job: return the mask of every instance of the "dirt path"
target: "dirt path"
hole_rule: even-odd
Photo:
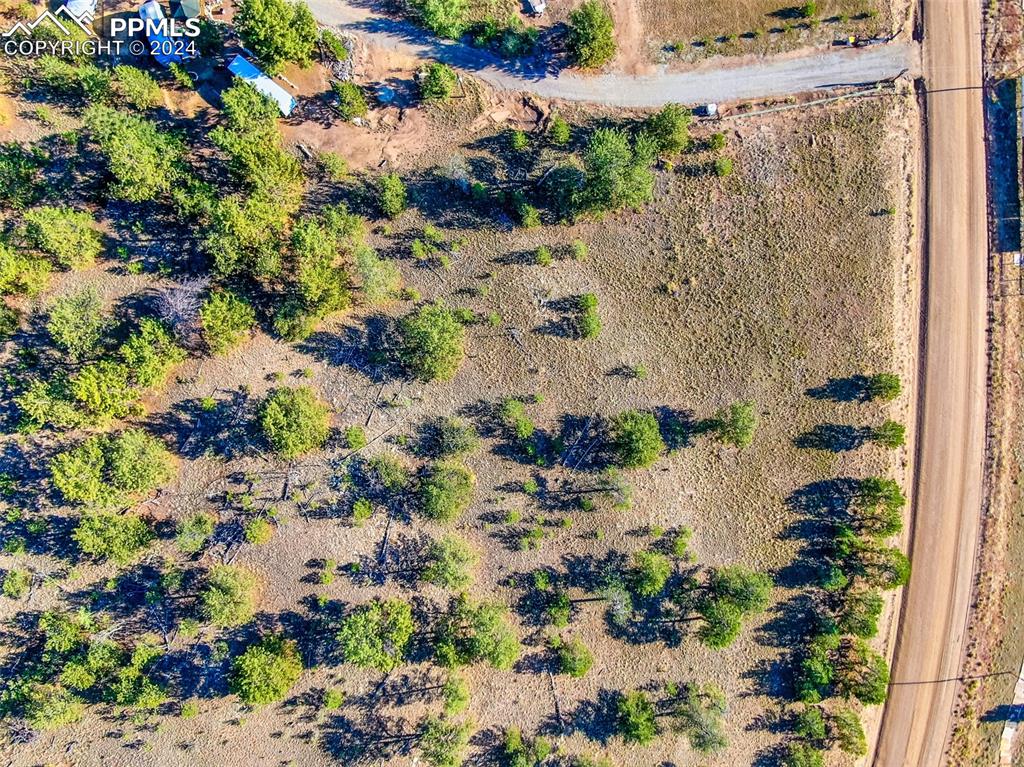
[[[552,61],[530,62],[505,61],[488,52],[454,42],[438,40],[412,24],[381,16],[372,10],[336,0],[309,0],[308,5],[321,23],[364,37],[370,44],[413,56],[436,59],[449,63],[502,90],[530,91],[542,97],[599,103],[623,107],[657,106],[672,102],[688,104],[740,100],[796,94],[838,86],[872,83],[899,75],[904,70],[915,76],[919,69],[917,45],[902,41],[856,50],[816,50],[737,62],[710,61],[692,71],[670,72],[659,66],[652,74],[631,74],[616,72],[587,75],[557,70]],[[637,17],[636,34],[642,34],[642,27]]]
[[[922,359],[919,395],[919,423],[912,548],[913,571],[904,597],[890,693],[873,762],[877,767],[940,766],[950,730],[972,587],[982,499],[985,411],[987,234],[981,76],[980,4],[955,0],[925,0],[924,72],[927,88],[927,255]]]
[[[649,74],[654,71],[654,67],[650,62],[647,54],[648,42],[645,38],[644,29],[640,14],[639,0],[609,0],[608,4],[614,20],[617,49],[617,53],[613,66],[615,70],[631,75]]]

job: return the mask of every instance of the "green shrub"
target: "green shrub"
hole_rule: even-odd
[[[48,313],[47,329],[56,346],[67,354],[74,360],[79,360],[95,355],[100,346],[101,341],[110,323],[103,313],[103,301],[96,289],[91,287],[87,287],[57,299],[51,306]]]
[[[232,292],[225,290],[216,290],[209,296],[200,309],[200,319],[204,339],[211,352],[215,354],[224,354],[239,343],[243,337],[255,324],[255,313],[249,303]]]
[[[396,172],[381,176],[378,182],[378,202],[382,213],[389,218],[394,219],[406,209],[407,197],[406,187]]]
[[[514,151],[521,151],[526,149],[529,144],[529,139],[526,133],[521,130],[512,130],[509,134],[509,146]]]
[[[24,708],[25,718],[34,730],[45,731],[54,729],[77,722],[84,715],[85,705],[81,699],[60,685],[35,683],[29,687],[25,697]]]
[[[321,151],[316,153],[316,159],[319,166],[323,173],[332,181],[338,182],[346,179],[349,175],[349,167],[347,162],[344,157],[337,153],[328,151]]]
[[[475,477],[469,469],[462,465],[452,461],[443,461],[433,465],[420,483],[419,494],[422,512],[428,518],[438,522],[451,523],[458,519],[468,507],[472,499]]]
[[[617,705],[617,728],[619,733],[627,743],[645,745],[653,740],[657,734],[658,730],[655,709],[644,692],[634,691],[620,696]]]
[[[117,65],[114,69],[115,88],[121,98],[129,104],[139,109],[145,110],[158,106],[162,103],[162,94],[158,84],[149,73],[132,66],[124,65]]]
[[[366,446],[368,442],[364,428],[356,425],[345,429],[344,434],[346,444],[349,450],[359,450]]]
[[[339,101],[338,108],[342,118],[347,121],[357,117],[365,117],[368,112],[368,104],[363,90],[356,83],[349,81],[340,82],[336,81],[332,83],[332,88]]]
[[[420,90],[421,98],[427,102],[442,102],[450,99],[457,81],[457,76],[453,69],[446,64],[435,62],[427,67],[424,73],[420,78]]]
[[[2,586],[2,593],[7,597],[13,599],[21,599],[27,594],[31,583],[31,575],[27,570],[7,570],[4,575]]]
[[[518,727],[510,727],[504,732],[503,754],[506,763],[512,767],[539,767],[552,752],[553,748],[550,742],[544,737],[525,738]]]
[[[279,635],[269,635],[247,648],[233,663],[229,681],[231,691],[237,694],[243,702],[252,705],[260,705],[274,702],[283,699],[301,676],[303,665],[296,643]]]
[[[74,210],[68,207],[51,207],[47,206],[29,210],[24,214],[25,234],[31,245],[49,256],[60,266],[70,269],[81,269],[92,265],[102,250],[101,235],[96,231],[93,217],[87,212]]]
[[[169,66],[169,70],[172,76],[179,86],[186,90],[194,90],[196,86],[195,82],[188,70],[179,62],[171,62]]]
[[[829,720],[829,734],[841,751],[856,757],[864,756],[867,752],[867,742],[859,714],[851,708],[840,708],[833,711]]]
[[[665,449],[665,443],[661,436],[657,421],[652,413],[630,410],[616,415],[610,420],[609,429],[610,446],[620,465],[626,468],[643,468],[651,465]]]
[[[722,149],[726,146],[727,142],[725,134],[720,132],[713,133],[708,141],[709,148],[714,151],[718,151]]]
[[[720,690],[712,685],[708,685],[702,689],[692,684],[685,684],[673,704],[672,714],[676,728],[687,736],[692,748],[702,754],[708,754],[725,748],[728,744],[723,731],[722,719],[726,711],[726,699]]]
[[[442,688],[441,694],[445,714],[450,716],[461,713],[469,704],[470,696],[468,684],[457,672],[449,674]]]
[[[572,207],[599,213],[624,207],[637,208],[653,198],[654,176],[650,169],[656,149],[655,141],[642,132],[632,144],[629,137],[623,130],[612,128],[598,128],[591,136],[583,155],[584,177],[582,189],[572,191]]]
[[[263,545],[269,542],[273,536],[274,531],[274,527],[268,520],[261,518],[256,518],[248,521],[243,528],[244,537],[247,542],[253,545]]]
[[[569,16],[568,48],[574,63],[582,67],[589,68],[599,67],[611,60],[616,52],[613,20],[606,6],[599,0],[587,0]]]
[[[473,581],[471,572],[478,560],[475,550],[463,539],[452,536],[444,536],[439,540],[431,542],[426,551],[426,565],[422,573],[423,580],[451,590],[463,590]]]
[[[401,343],[399,354],[401,362],[409,372],[421,381],[448,380],[455,376],[464,355],[465,328],[453,311],[442,302],[423,305],[402,319],[399,324]]]
[[[208,540],[213,534],[215,529],[216,519],[212,514],[201,512],[196,512],[177,524],[176,542],[178,547],[183,553],[191,555],[195,554],[202,550]]]
[[[348,308],[351,302],[347,269],[337,263],[340,244],[334,233],[321,223],[307,218],[299,222],[294,228],[292,234],[292,249],[296,263],[295,275],[296,285],[304,307],[317,316],[322,316]]]
[[[817,14],[817,4],[814,0],[810,0],[800,7],[800,16],[807,19],[814,18]]]
[[[173,471],[173,459],[161,441],[139,429],[131,428],[118,435],[93,435],[76,447],[59,453],[52,460],[50,466],[53,485],[59,489],[67,502],[102,505],[120,505],[151,491],[172,477]]]
[[[722,156],[715,159],[714,164],[714,171],[716,176],[721,177],[726,177],[732,174],[734,169],[734,164],[732,158]]]
[[[403,662],[406,649],[415,630],[411,608],[407,602],[395,599],[375,600],[356,609],[343,621],[337,638],[346,661],[362,667],[374,668],[383,672],[390,672]]]
[[[217,627],[233,627],[245,624],[253,617],[257,604],[259,582],[256,576],[249,571],[237,566],[219,564],[212,567],[208,572],[206,581],[200,596],[201,609],[204,618]]]
[[[22,209],[34,203],[44,189],[40,177],[40,172],[47,162],[47,155],[38,148],[25,148],[16,142],[0,143],[0,201],[15,209]]]
[[[360,526],[372,517],[373,511],[373,504],[368,498],[359,498],[353,501],[352,508],[352,512],[353,522],[356,526]]]
[[[571,130],[567,121],[563,119],[559,114],[553,114],[548,127],[548,133],[552,143],[558,146],[565,146],[571,141]]]
[[[306,67],[310,65],[319,35],[319,27],[305,2],[290,3],[283,0],[242,0],[232,21],[248,48],[254,52],[268,73],[272,75],[280,73],[286,63],[291,62]]]
[[[419,744],[423,760],[431,767],[461,767],[465,758],[465,751],[472,733],[472,725],[468,722],[455,722],[428,715],[423,722]]]
[[[121,515],[104,512],[90,512],[83,516],[73,533],[73,537],[82,553],[97,559],[109,559],[121,565],[131,562],[146,548],[153,539],[153,534],[149,526],[143,518],[130,514]]]
[[[572,677],[579,678],[585,676],[593,665],[594,661],[593,655],[583,642],[576,638],[567,641],[559,638],[552,641],[552,646],[557,655],[560,671]]]
[[[381,258],[376,251],[366,245],[355,248],[353,255],[356,271],[359,276],[363,301],[370,305],[376,305],[391,298],[397,294],[401,286],[401,276],[397,267],[390,261]]]
[[[172,368],[184,360],[187,354],[175,341],[171,333],[163,323],[151,318],[142,318],[136,331],[132,333],[121,347],[119,353],[124,365],[130,372],[133,382],[138,386],[149,389],[163,386]]]
[[[579,314],[577,320],[577,333],[581,338],[588,339],[597,337],[601,333],[602,325],[597,309],[598,301],[596,295],[588,293],[579,297]]]
[[[72,378],[69,385],[71,397],[84,412],[83,420],[96,425],[107,425],[112,419],[125,417],[131,412],[139,395],[130,384],[128,368],[111,360],[102,360],[82,367],[76,376]]]
[[[280,387],[272,390],[262,404],[259,416],[262,431],[273,450],[283,457],[292,459],[322,446],[329,434],[330,408],[318,399],[310,387],[302,386],[295,388]]]
[[[791,742],[786,744],[781,759],[782,767],[824,767],[824,756],[820,750],[808,744],[800,742]]]
[[[0,241],[0,295],[16,295],[23,294],[33,298],[48,286],[51,269],[49,261],[22,253]]]
[[[745,448],[751,444],[757,425],[757,416],[754,401],[743,401],[734,403],[727,408],[719,411],[715,416],[713,422],[714,430],[718,438],[722,443],[739,448]]]
[[[546,246],[539,246],[535,251],[534,255],[536,264],[545,267],[550,266],[553,262],[553,256],[550,248]]]

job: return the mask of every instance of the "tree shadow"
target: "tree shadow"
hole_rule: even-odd
[[[868,400],[868,392],[869,380],[867,376],[857,374],[843,378],[831,378],[824,384],[818,387],[809,388],[805,391],[806,395],[814,399],[838,402],[863,402]]]
[[[795,437],[793,443],[797,448],[818,450],[836,453],[856,450],[865,444],[871,436],[873,430],[868,427],[860,427],[844,424],[825,423],[816,425],[814,428]]]

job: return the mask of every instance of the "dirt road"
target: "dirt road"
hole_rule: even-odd
[[[494,87],[505,90],[530,91],[543,97],[594,102],[623,107],[657,106],[671,102],[688,104],[728,101],[797,94],[834,86],[872,83],[898,75],[905,70],[913,76],[919,69],[916,44],[899,41],[858,50],[816,50],[724,65],[718,60],[692,71],[671,72],[659,67],[651,74],[638,75],[615,72],[585,76],[556,69],[552,61],[511,63],[480,49],[453,42],[439,41],[412,24],[384,17],[367,8],[335,0],[308,0],[308,4],[320,23],[362,36],[374,45],[410,55],[441,60],[470,73]]]
[[[936,767],[942,763],[944,749],[952,726],[952,708],[957,688],[979,531],[983,469],[986,354],[986,186],[983,134],[980,18],[982,4],[968,0],[924,0],[925,43],[923,61],[927,92],[927,253],[924,342],[919,395],[919,423],[912,548],[913,571],[904,598],[890,694],[884,713],[874,761],[875,767]]]

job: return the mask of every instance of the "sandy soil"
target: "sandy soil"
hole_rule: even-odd
[[[924,341],[921,364],[919,427],[911,579],[905,595],[891,691],[875,756],[876,765],[940,765],[952,724],[951,718],[973,585],[981,506],[986,394],[986,279],[987,275],[986,186],[981,99],[980,9],[974,4],[932,0],[925,3],[926,41],[925,59],[927,126],[927,263]]]

